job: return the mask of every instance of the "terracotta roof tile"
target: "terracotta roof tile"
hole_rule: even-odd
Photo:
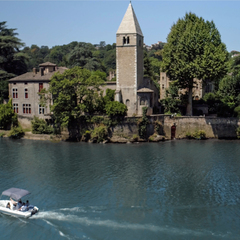
[[[19,76],[9,79],[9,82],[15,82],[20,81],[18,82],[27,81],[50,81],[50,79],[53,75],[53,74],[57,72],[62,73],[69,68],[63,67],[59,67],[55,70],[57,71],[50,72],[41,76],[40,72],[37,72],[37,74],[35,74],[32,72],[28,72]]]
[[[52,66],[57,66],[57,65],[50,62],[46,62],[38,65],[41,67]]]
[[[151,89],[147,88],[140,88],[140,89],[136,91],[138,92],[155,92]]]

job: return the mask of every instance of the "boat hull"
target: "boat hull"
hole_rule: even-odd
[[[23,211],[14,210],[12,204],[11,205],[11,209],[7,208],[6,207],[6,206],[9,201],[7,200],[0,200],[0,211],[1,213],[17,217],[28,218],[32,216],[33,215],[38,212],[38,208],[35,206],[29,210],[27,211],[25,211],[21,212]]]

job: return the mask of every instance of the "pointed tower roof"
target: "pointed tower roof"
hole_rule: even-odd
[[[132,6],[131,1],[126,12],[120,25],[118,29],[117,34],[123,34],[136,33],[142,36],[143,36],[141,29],[134,11]]]

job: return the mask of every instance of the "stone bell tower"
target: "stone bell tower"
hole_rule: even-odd
[[[134,114],[138,114],[138,100],[137,91],[143,83],[143,70],[144,66],[143,57],[143,42],[144,38],[139,24],[131,3],[131,1],[121,23],[116,34],[116,55],[117,75],[116,73],[117,82],[115,100],[120,101],[127,105],[128,109],[128,116],[132,116]]]

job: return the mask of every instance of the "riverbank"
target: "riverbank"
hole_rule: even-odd
[[[25,132],[24,136],[21,138],[24,139],[36,140],[45,141],[51,141],[55,142],[64,141],[69,141],[68,135],[66,132],[62,134],[57,135],[39,134],[34,134],[30,132]],[[101,143],[107,144],[105,143],[124,143],[143,142],[156,142],[168,140],[163,136],[159,135],[157,135],[151,138],[151,140],[146,140],[138,138],[126,138],[122,136],[116,136],[116,135],[111,138],[108,138]],[[8,138],[8,135],[10,131],[4,130],[0,130],[0,135],[1,137]],[[97,143],[97,139],[92,139],[94,140],[87,140],[89,141],[81,140],[82,142]]]
[[[238,118],[223,118],[199,116],[197,117],[176,117],[172,115],[153,115],[148,117],[148,122],[146,126],[146,139],[141,139],[139,136],[139,132],[141,117],[126,117],[123,121],[116,125],[108,128],[106,127],[105,137],[101,141],[95,137],[89,136],[94,129],[98,128],[99,124],[90,124],[82,126],[76,126],[72,129],[63,131],[60,135],[34,134],[28,131],[31,129],[31,125],[26,127],[26,119],[19,119],[20,124],[29,130],[25,132],[24,139],[57,141],[71,141],[75,140],[95,143],[99,142],[110,143],[120,143],[143,142],[156,142],[174,139],[185,139],[199,132],[205,133],[203,138],[210,139],[237,139],[237,130],[240,126],[240,122]],[[8,131],[0,131],[0,136],[5,132],[4,136],[8,136]]]

